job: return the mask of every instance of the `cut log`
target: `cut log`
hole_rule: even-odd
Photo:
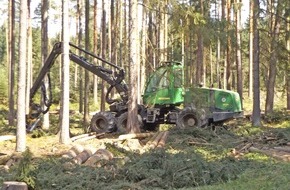
[[[167,131],[165,131],[159,141],[157,147],[160,148],[165,146],[165,143],[167,138],[169,134],[169,132]]]
[[[270,156],[279,160],[286,161],[290,161],[290,155],[284,154],[280,152],[276,152],[274,149],[270,150],[264,150],[253,147],[250,147],[249,150],[251,152],[260,153],[264,154],[268,156]]]
[[[74,146],[73,146],[70,150],[61,157],[65,158],[74,158],[84,150],[84,147],[82,145],[78,145],[78,144]]]
[[[28,187],[26,183],[25,182],[9,181],[5,181],[7,182],[3,182],[2,189],[3,190],[28,190]]]
[[[78,139],[73,142],[81,142],[89,140],[96,138],[96,137],[94,134],[93,136],[89,136],[81,138]]]
[[[23,156],[19,153],[14,153],[6,163],[4,167],[4,169],[8,171],[12,165],[13,165],[17,162],[19,162],[19,161],[22,157]]]
[[[188,144],[193,145],[203,145],[208,146],[212,146],[215,144],[203,142],[189,141]]]
[[[146,144],[146,147],[149,147],[150,143],[151,145],[155,139],[159,134],[161,132],[156,132],[150,139]]]
[[[16,139],[16,136],[12,135],[3,135],[5,136],[0,136],[0,142],[3,141],[9,140],[13,140]]]
[[[91,166],[95,166],[98,161],[103,160],[111,160],[113,158],[113,154],[109,151],[105,149],[100,149],[96,151],[84,164],[84,165]]]
[[[273,148],[280,151],[289,152],[290,152],[290,147],[288,146],[286,147],[275,147]]]
[[[119,140],[123,140],[137,138],[145,138],[150,137],[154,135],[154,133],[137,133],[135,134],[128,134],[120,135],[118,139]]]
[[[238,152],[247,151],[248,151],[248,149],[254,144],[250,143],[247,143],[247,144],[238,150]]]
[[[73,160],[74,163],[78,164],[82,164],[88,160],[90,156],[91,156],[96,152],[95,148],[86,148],[86,149],[76,156]]]
[[[7,172],[13,164],[14,162],[15,164],[15,160],[12,158],[10,158],[6,163],[4,167],[4,168]]]
[[[157,136],[149,146],[150,149],[154,149],[158,144],[164,133],[165,132],[160,132]]]
[[[91,133],[83,134],[72,137],[71,140],[72,142],[78,139],[83,138],[89,136],[95,135],[97,133],[93,132]]]
[[[100,134],[88,135],[90,136],[85,136],[81,138],[76,139],[74,142],[81,142],[89,140],[96,138],[98,138],[106,134],[104,133],[98,133]]]

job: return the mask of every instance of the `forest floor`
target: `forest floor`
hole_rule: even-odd
[[[234,120],[221,127],[211,128],[200,128],[179,130],[172,126],[162,126],[159,132],[152,133],[151,137],[120,140],[120,134],[106,134],[98,137],[83,141],[79,139],[67,145],[60,144],[56,131],[56,127],[47,132],[39,130],[27,135],[27,151],[22,154],[15,154],[16,139],[0,141],[0,185],[6,180],[19,180],[24,181],[33,189],[202,189],[290,189],[290,114],[286,111],[280,111],[271,116],[263,119],[263,127],[252,127],[249,118]],[[89,150],[108,150],[112,156],[100,159],[90,164],[77,164],[73,162],[74,158],[64,158],[63,155],[76,146]],[[157,148],[156,146],[149,149],[147,145],[155,134],[160,134],[160,131],[169,131],[164,146]],[[80,115],[74,115],[71,120],[71,127],[72,137],[82,134]],[[9,135],[15,135],[15,128],[1,128],[0,136]]]

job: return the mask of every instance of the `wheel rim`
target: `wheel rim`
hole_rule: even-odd
[[[106,125],[107,127],[107,122],[104,120],[102,119],[98,119],[100,120],[96,120],[95,125],[97,126],[95,127],[101,130],[105,129]]]
[[[121,122],[119,127],[122,129],[126,130],[127,124],[127,119],[123,119],[123,121]]]
[[[194,127],[195,126],[197,122],[196,123],[196,119],[194,115],[189,114],[185,116],[184,115],[183,122],[185,127]]]

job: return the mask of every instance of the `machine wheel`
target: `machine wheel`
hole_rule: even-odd
[[[201,125],[201,119],[202,119],[200,115],[196,110],[196,109],[191,107],[187,107],[185,108],[179,112],[176,124],[177,124],[177,127],[181,129],[197,127],[200,127]]]
[[[121,114],[117,119],[117,131],[121,132],[122,133],[126,133],[127,131],[127,122],[128,112],[125,112]],[[138,113],[138,120],[140,125],[140,129],[144,128],[143,127],[143,124],[141,116]]]
[[[112,132],[116,131],[116,126],[115,115],[111,112],[98,112],[92,117],[90,127],[90,131],[98,133],[108,132]]]

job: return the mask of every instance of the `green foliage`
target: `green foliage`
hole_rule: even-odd
[[[25,182],[30,188],[34,189],[35,187],[35,181],[36,177],[31,173],[33,172],[35,168],[32,162],[32,156],[33,156],[28,147],[23,153],[22,156],[23,156],[20,160],[19,164],[14,167],[15,171],[15,180]]]
[[[0,75],[2,79],[1,81],[0,79],[0,103],[1,105],[3,101],[4,102],[8,94],[8,77],[7,73],[8,73],[6,68],[5,67],[5,66],[0,64]]]
[[[284,121],[290,121],[290,115],[285,111],[287,110],[274,110],[273,113],[265,115],[264,120],[265,122],[270,123],[280,123]]]
[[[5,60],[7,56],[6,53],[7,52],[6,49],[7,49],[6,44],[7,44],[6,42],[6,38],[5,33],[6,35],[6,29],[4,25],[3,24],[0,28],[0,65],[6,65],[6,60]]]

